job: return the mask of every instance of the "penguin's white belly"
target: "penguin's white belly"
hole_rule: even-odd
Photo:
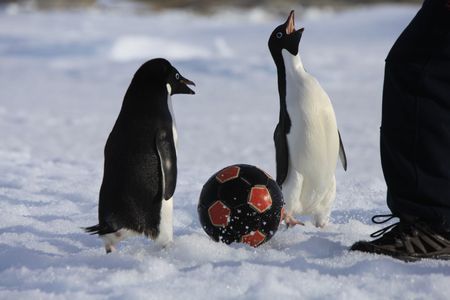
[[[159,234],[155,240],[158,245],[165,246],[171,243],[173,239],[173,197],[167,200],[162,199],[162,205],[160,215]],[[176,127],[175,117],[174,116],[172,102],[170,94],[171,94],[171,87],[167,83],[168,95],[167,101],[172,120],[172,126],[173,142],[176,150],[178,137]],[[164,171],[161,166],[162,174],[163,188],[164,186],[164,179],[165,181]]]
[[[286,81],[287,86],[286,93],[287,110],[291,120],[291,127],[290,132],[287,136],[289,155],[289,170],[283,188],[288,212],[294,213],[319,215],[323,212],[329,210],[335,194],[335,172],[339,149],[339,138],[334,111],[328,97],[314,78],[306,74],[307,78],[300,78],[296,76],[287,76]]]
[[[172,129],[173,137],[175,148],[177,147],[177,143],[178,137],[176,126],[175,117],[173,111],[173,107],[171,98],[170,93],[170,91],[169,90],[167,102],[168,102],[169,111],[171,115],[172,121]]]

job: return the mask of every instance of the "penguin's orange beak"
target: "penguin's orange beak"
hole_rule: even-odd
[[[289,15],[287,21],[285,22],[286,26],[286,34],[289,35],[295,32],[296,32],[295,27],[295,15],[294,10],[292,10]],[[297,31],[303,32],[304,28],[302,28]]]

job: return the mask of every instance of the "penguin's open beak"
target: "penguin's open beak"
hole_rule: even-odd
[[[180,81],[181,84],[183,84],[183,93],[187,94],[191,94],[193,95],[196,93],[193,90],[188,87],[188,85],[195,86],[195,83],[192,81],[188,79],[181,76]]]
[[[292,10],[289,15],[287,21],[285,22],[286,30],[286,34],[289,35],[295,32],[296,32],[295,27],[295,17],[294,10]],[[304,31],[304,28],[302,28],[296,31],[300,32],[300,33]]]

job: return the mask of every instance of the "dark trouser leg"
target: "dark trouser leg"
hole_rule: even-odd
[[[404,219],[420,219],[440,229],[450,230],[450,3],[446,0],[427,0],[421,10],[398,39],[387,58],[386,63],[383,97],[382,123],[380,144],[383,170],[388,188],[388,206],[394,214]]]

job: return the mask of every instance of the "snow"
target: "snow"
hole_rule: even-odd
[[[212,53],[206,49],[184,44],[169,41],[163,38],[150,38],[143,36],[125,36],[117,39],[112,47],[110,55],[111,59],[118,61],[141,60],[149,59],[147,57],[156,57],[165,56],[170,57],[174,60],[182,60],[199,59],[211,57]]]
[[[272,135],[278,115],[275,67],[267,48],[267,39],[273,28],[284,21],[285,17],[275,16],[261,9],[249,13],[230,11],[211,16],[200,16],[178,11],[160,13],[138,12],[132,9],[105,9],[43,12],[14,5],[0,8],[0,299],[264,299],[288,297],[298,299],[448,299],[450,270],[448,262],[428,261],[407,264],[387,257],[347,252],[350,245],[380,228],[369,221],[372,215],[386,212],[385,187],[380,165],[378,144],[384,59],[391,45],[419,8],[415,6],[369,6],[336,12],[313,10],[297,16],[297,24],[306,28],[300,48],[306,68],[317,77],[332,98],[349,162],[349,172],[337,169],[337,196],[332,215],[332,224],[323,230],[315,228],[307,218],[306,226],[278,232],[271,241],[257,249],[238,244],[228,246],[211,241],[201,229],[197,216],[196,205],[203,183],[220,168],[235,163],[255,164],[274,175],[275,167]],[[122,98],[134,72],[144,61],[155,56],[166,56],[184,76],[196,82],[196,96],[173,96],[179,136],[179,179],[174,201],[174,243],[164,250],[142,237],[132,238],[121,243],[118,252],[105,256],[101,240],[85,233],[79,228],[97,223],[98,191],[101,183],[104,144],[120,108]]]

